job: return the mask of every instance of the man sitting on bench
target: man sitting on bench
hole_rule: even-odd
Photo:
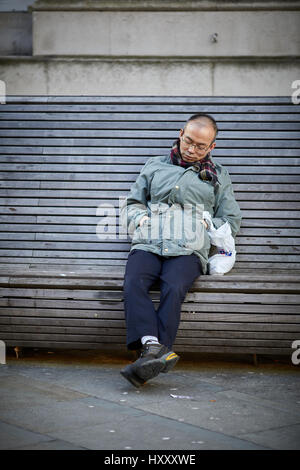
[[[172,349],[180,321],[181,306],[188,290],[196,279],[202,274],[206,274],[210,247],[210,241],[207,231],[209,222],[203,218],[203,211],[209,212],[214,227],[218,228],[228,220],[234,238],[241,225],[241,211],[235,199],[229,174],[225,168],[211,159],[210,153],[215,148],[218,129],[215,120],[207,114],[197,114],[190,117],[174,143],[169,155],[151,158],[147,161],[133,186],[122,208],[121,217],[132,237],[132,246],[128,257],[124,281],[124,300],[127,335],[127,347],[131,350],[141,350],[141,355],[135,362],[125,367],[120,373],[137,388],[162,372],[168,372],[180,358]],[[150,286],[159,281],[160,291],[160,303],[156,311],[149,294]]]

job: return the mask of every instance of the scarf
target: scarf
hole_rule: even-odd
[[[210,157],[210,152],[201,160],[193,163],[185,162],[182,158],[180,151],[179,138],[174,143],[170,153],[170,158],[173,164],[187,168],[191,166],[195,168],[198,173],[198,177],[202,180],[208,181],[215,187],[219,182],[217,176],[216,168]]]

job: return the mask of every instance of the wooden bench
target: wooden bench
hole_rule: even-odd
[[[189,115],[199,112],[209,112],[217,120],[220,130],[213,158],[228,168],[243,215],[242,227],[237,238],[237,260],[235,268],[226,276],[201,276],[187,295],[182,310],[182,320],[174,349],[178,351],[287,355],[293,354],[292,342],[300,338],[300,265],[300,206],[299,201],[300,107],[292,104],[290,98],[152,97],[8,97],[6,104],[0,106],[1,162],[1,242],[0,267],[1,297],[0,338],[7,346],[85,349],[126,349],[122,288],[124,269],[130,246],[129,238],[99,239],[96,233],[97,224],[102,220],[98,207],[105,204],[115,207],[117,222],[119,197],[125,196],[148,157],[167,153]],[[155,288],[152,293],[154,301],[158,301],[159,293]]]

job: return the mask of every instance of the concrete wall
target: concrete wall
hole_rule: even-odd
[[[0,61],[0,78],[6,82],[7,94],[50,95],[54,94],[63,95],[121,95],[220,96],[290,96],[292,91],[291,86],[293,81],[300,77],[300,64],[291,62],[256,62],[247,61],[243,62],[225,61],[184,61],[132,60],[128,61],[103,59],[51,59],[37,58],[33,60],[10,59]]]
[[[28,12],[2,12],[0,15],[0,56],[11,55],[32,55],[32,15]]]
[[[300,11],[278,11],[266,12],[248,11],[244,12],[236,11],[158,12],[77,12],[46,12],[38,11],[33,13],[33,31],[34,55],[87,55],[161,57],[266,57],[297,56],[300,50]]]
[[[225,2],[209,0],[188,1],[170,0],[161,1],[157,0],[115,0],[64,0],[60,1],[38,0],[33,6],[33,57],[13,57],[4,52],[0,58],[0,79],[6,82],[7,94],[112,95],[258,96],[290,96],[293,82],[300,78],[300,1],[271,1],[249,2],[242,0]]]

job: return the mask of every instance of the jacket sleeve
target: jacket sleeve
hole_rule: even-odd
[[[121,206],[121,213],[120,211],[121,222],[123,229],[127,229],[130,235],[132,235],[134,231],[138,226],[140,221],[143,216],[148,215],[147,206],[147,202],[150,198],[150,182],[151,172],[149,171],[149,167],[152,161],[151,157],[145,164],[135,182],[132,186],[128,195]]]
[[[212,219],[212,222],[217,229],[227,221],[230,225],[233,237],[235,237],[238,232],[240,228],[242,218],[240,209],[238,204],[235,199],[234,193],[230,177],[228,172],[223,166],[222,171],[222,182],[217,192],[215,201],[214,216]]]

